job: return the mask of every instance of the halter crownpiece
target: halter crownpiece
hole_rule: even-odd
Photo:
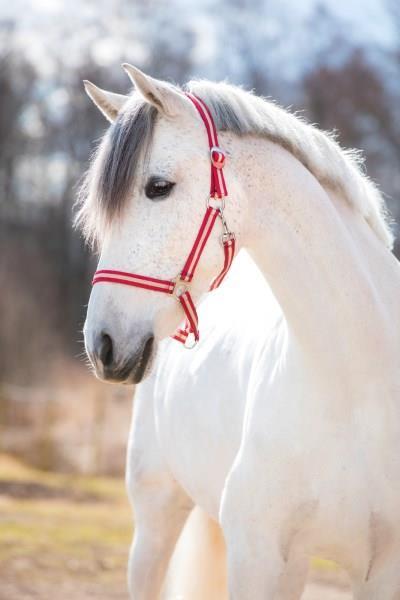
[[[206,104],[199,98],[187,92],[186,96],[191,100],[204,123],[207,133],[210,152],[211,175],[210,180],[210,194],[204,216],[192,248],[181,272],[175,279],[165,280],[117,270],[104,269],[96,271],[93,278],[92,284],[104,282],[121,284],[174,295],[179,302],[185,314],[186,320],[184,327],[178,329],[172,337],[183,344],[188,348],[192,348],[199,340],[198,315],[189,288],[199,261],[217,218],[221,220],[223,231],[220,239],[224,250],[224,264],[220,273],[215,277],[210,286],[210,290],[216,289],[221,283],[229,270],[235,254],[235,234],[229,229],[224,215],[225,199],[228,194],[223,172],[226,159],[225,152],[219,147],[217,132],[213,118]]]

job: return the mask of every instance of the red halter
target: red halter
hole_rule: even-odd
[[[210,290],[217,288],[225,277],[232,263],[235,252],[235,237],[228,227],[224,215],[225,198],[228,194],[223,173],[223,168],[225,164],[225,154],[218,144],[218,139],[215,124],[207,106],[200,98],[188,93],[187,96],[193,103],[200,115],[206,128],[210,151],[211,173],[210,197],[207,203],[206,211],[193,246],[181,272],[174,280],[163,280],[127,272],[105,269],[96,271],[93,278],[92,284],[103,282],[122,284],[174,295],[180,303],[186,317],[186,322],[184,327],[177,330],[173,338],[183,343],[187,347],[193,347],[199,339],[198,320],[198,315],[189,290],[189,286],[203,251],[217,218],[220,218],[223,229],[221,240],[224,252],[224,265],[218,276],[211,283]],[[189,345],[187,340],[191,333],[194,339],[193,343]]]

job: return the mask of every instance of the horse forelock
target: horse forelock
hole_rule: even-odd
[[[111,218],[120,211],[132,190],[140,158],[147,153],[152,138],[156,113],[155,107],[145,102],[135,105],[134,110],[128,110],[121,113],[110,128],[106,139],[107,151],[104,155],[101,172],[98,183],[98,192],[103,211]]]
[[[87,240],[93,242],[100,237],[105,228],[116,216],[120,215],[123,209],[132,193],[135,183],[139,164],[146,156],[150,148],[157,113],[157,109],[146,101],[138,94],[132,94],[126,105],[101,139],[82,182],[78,196],[78,209],[76,221],[81,228]]]

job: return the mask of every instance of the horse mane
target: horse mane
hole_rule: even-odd
[[[308,123],[301,117],[283,109],[273,102],[257,96],[239,87],[222,82],[217,83],[201,80],[187,83],[187,89],[204,100],[208,105],[215,120],[217,129],[231,131],[239,135],[252,134],[264,137],[288,150],[292,154],[310,171],[323,186],[339,191],[354,208],[361,213],[379,238],[387,247],[392,247],[393,240],[383,196],[375,185],[363,172],[364,158],[359,150],[341,148],[332,133],[325,132]]]
[[[392,248],[393,238],[383,197],[376,185],[366,175],[363,168],[364,160],[359,150],[341,148],[332,134],[322,131],[299,116],[280,107],[272,101],[260,97],[237,86],[222,82],[213,82],[205,80],[194,80],[187,83],[184,89],[200,97],[208,105],[218,130],[232,132],[240,136],[255,135],[263,137],[283,147],[298,159],[316,178],[325,187],[338,191],[365,219],[380,240],[388,247]],[[147,153],[151,144],[157,113],[156,109],[134,91],[124,108],[103,138],[86,175],[78,199],[79,209],[76,220],[82,228],[87,239],[95,240],[103,226],[120,211],[133,188],[135,176],[140,157]]]

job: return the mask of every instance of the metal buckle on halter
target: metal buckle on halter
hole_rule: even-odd
[[[235,240],[235,234],[230,230],[224,215],[225,203],[225,197],[220,198],[217,196],[213,197],[209,196],[206,202],[206,206],[218,210],[219,216],[221,220],[223,228],[223,232],[220,237],[221,244],[225,244],[227,241],[231,241]]]
[[[221,211],[220,216],[222,224],[223,230],[223,232],[220,237],[220,242],[221,240],[222,245],[230,241],[234,241],[236,238],[235,233],[230,230],[224,215]]]
[[[214,167],[218,169],[222,169],[225,165],[226,158],[226,154],[224,150],[223,150],[218,146],[212,146],[210,149],[210,156],[211,162]],[[214,159],[213,154],[214,152],[217,153],[223,157],[221,161],[218,161]]]
[[[231,231],[227,223],[224,213],[223,209],[219,209],[219,217],[220,217],[223,229],[223,233],[221,234],[220,239],[222,245],[230,241],[234,241],[235,239],[235,233]]]

